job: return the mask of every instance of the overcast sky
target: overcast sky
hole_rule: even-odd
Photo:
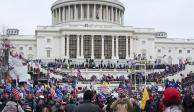
[[[194,0],[119,0],[123,2],[126,8],[125,13],[125,25],[128,26],[151,28],[155,28],[157,32],[158,31],[164,31],[168,33],[169,37],[176,38],[194,38]],[[50,8],[52,4],[55,0],[0,0],[0,28],[4,27],[7,28],[16,28],[20,29],[20,34],[27,35],[34,35],[34,31],[38,25],[51,25],[51,13]]]

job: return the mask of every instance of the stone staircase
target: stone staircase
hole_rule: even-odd
[[[194,72],[194,65],[186,65],[185,68],[186,69],[177,73],[172,76],[165,77],[168,78],[170,80],[174,79],[176,81],[177,80],[181,81],[182,79],[183,78],[187,76],[187,74],[191,72],[191,71]],[[184,74],[182,76],[179,74]]]

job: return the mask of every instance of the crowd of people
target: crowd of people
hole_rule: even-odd
[[[98,62],[93,59],[86,59],[83,63],[79,64],[81,63],[75,63],[71,60],[61,59],[55,59],[54,61],[49,63],[46,65],[44,66],[55,68],[61,68],[65,69],[69,68],[80,69],[87,69],[85,68],[90,69],[128,69],[133,68],[131,67],[135,65],[137,66],[133,69],[137,69],[141,67],[136,63],[139,63],[135,60],[129,60],[124,63],[118,61],[118,60],[115,62],[108,61],[106,62],[103,60],[102,60],[99,62]],[[147,69],[165,69],[166,66],[163,64],[155,64],[147,63],[146,68]],[[37,61],[41,62],[43,61],[39,60]]]
[[[185,69],[185,65],[183,64],[177,65],[179,64],[174,64],[176,65],[166,65],[166,67],[164,71],[160,72],[156,72],[148,74],[148,79],[147,77],[148,81],[153,82],[161,82],[163,78],[164,79],[166,77],[171,76],[179,72],[184,70]]]
[[[61,87],[59,85],[55,80],[50,80],[49,83],[39,83],[36,85],[31,85],[26,83],[18,86],[20,87],[16,87],[7,83],[8,84],[1,85],[0,100],[0,111],[3,112],[144,112],[194,112],[194,95],[192,91],[188,92],[185,92],[172,84],[166,82],[165,91],[158,91],[154,86],[153,88],[145,87],[144,90],[139,92],[139,93],[131,91],[129,93],[129,87],[126,87],[127,81],[125,80],[120,83],[119,87],[112,90],[107,94],[96,91],[98,90],[93,90],[85,89],[79,90],[71,88]],[[80,93],[83,93],[83,96],[79,96]],[[116,92],[118,95],[113,94]]]

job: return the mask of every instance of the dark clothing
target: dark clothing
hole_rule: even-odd
[[[186,95],[183,100],[183,102],[184,112],[194,112],[194,100],[191,95]]]
[[[76,108],[76,104],[72,103],[68,104],[67,104],[65,108],[65,112],[74,112]]]
[[[6,105],[2,102],[0,102],[0,112],[2,111],[5,106]]]
[[[99,106],[92,103],[93,102],[87,101],[85,101],[79,105],[76,109],[75,112],[100,112],[101,110]]]

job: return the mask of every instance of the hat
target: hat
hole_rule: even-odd
[[[163,95],[163,99],[165,102],[174,103],[180,103],[181,101],[181,96],[179,91],[175,88],[168,88],[166,89],[165,90]]]

